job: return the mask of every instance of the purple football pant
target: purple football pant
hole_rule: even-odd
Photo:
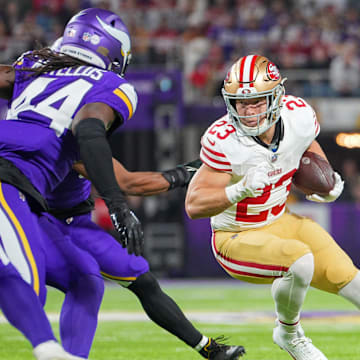
[[[127,249],[123,248],[114,238],[96,224],[91,221],[91,214],[86,214],[63,220],[57,219],[46,213],[41,222],[42,229],[53,239],[57,239],[55,250],[61,248],[66,256],[66,262],[59,262],[55,263],[49,259],[49,266],[47,266],[46,281],[49,285],[62,289],[66,294],[65,300],[62,307],[60,322],[60,333],[64,349],[77,356],[88,357],[96,328],[97,312],[102,298],[103,290],[95,279],[100,276],[99,266],[104,277],[118,282],[124,286],[128,286],[139,276],[149,271],[148,262],[142,257],[128,254]],[[86,277],[87,281],[84,285],[81,274],[93,274]],[[89,286],[90,279],[94,281],[93,286]],[[102,287],[103,282],[101,277]]]
[[[99,265],[101,270],[101,274],[106,278],[117,282],[126,287],[136,280],[137,277],[149,271],[149,263],[141,256],[129,255],[126,248],[124,248],[118,243],[114,237],[109,234],[91,220],[91,215],[90,213],[62,220],[57,220],[63,233],[70,237],[72,242],[80,248],[90,253]]]
[[[101,276],[99,266],[91,254],[76,246],[68,234],[61,232],[61,222],[58,220],[49,216],[43,216],[39,222],[42,229],[52,241],[47,247],[46,258],[46,281],[48,285],[51,285],[61,290],[65,293],[65,299],[61,310],[60,321],[60,335],[64,349],[73,354],[84,358],[88,357],[96,330],[98,313],[101,303],[104,291],[104,282]],[[59,250],[62,256],[58,254]]]
[[[55,339],[48,320],[42,306],[46,298],[45,277],[45,262],[42,237],[38,222],[38,217],[30,209],[23,194],[12,185],[0,182],[0,306],[5,316],[14,327],[21,331],[34,347],[43,342]]]

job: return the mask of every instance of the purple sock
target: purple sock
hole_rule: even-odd
[[[95,333],[97,325],[98,312],[100,307],[104,291],[104,284],[103,280],[100,276],[88,275],[84,275],[77,280],[66,293],[65,299],[62,308],[60,318],[60,335],[64,349],[74,355],[86,358],[88,357]]]
[[[0,267],[0,306],[7,320],[27,338],[34,347],[43,342],[50,340],[56,340],[47,317],[35,292],[29,284],[22,280],[19,274],[11,264],[5,266],[1,264]]]

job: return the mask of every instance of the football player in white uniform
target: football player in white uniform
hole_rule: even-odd
[[[359,271],[330,235],[312,220],[289,213],[285,206],[294,174],[305,151],[310,150],[327,159],[319,144],[315,139],[320,130],[314,111],[303,99],[285,94],[283,81],[277,66],[264,57],[257,55],[247,55],[233,64],[225,80],[222,92],[227,108],[227,114],[209,127],[202,138],[201,158],[203,164],[190,183],[186,199],[186,211],[191,218],[211,217],[213,252],[218,262],[232,277],[254,283],[271,283],[277,317],[276,326],[273,332],[273,341],[297,360],[326,360],[325,355],[306,338],[299,322],[301,308],[307,291],[310,285],[329,292],[341,295],[360,308],[360,278]],[[308,200],[320,202],[334,201],[342,192],[343,184],[340,175],[336,174],[335,186],[327,196],[309,195]]]

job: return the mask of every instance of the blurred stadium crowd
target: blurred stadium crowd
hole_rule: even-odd
[[[286,85],[287,91],[303,97],[330,96],[352,97],[360,95],[360,1],[354,0],[149,0],[0,0],[0,63],[10,63],[26,50],[51,44],[62,34],[64,25],[79,10],[93,6],[100,7],[117,12],[126,23],[132,36],[132,60],[131,69],[181,69],[184,76],[184,98],[187,103],[219,105],[223,103],[220,91],[225,74],[229,66],[241,55],[254,52],[263,54],[279,65],[283,75],[289,77]],[[347,190],[340,199],[360,202],[360,176],[356,161],[343,162],[343,174],[350,172]]]
[[[147,68],[151,67],[182,68],[186,81],[186,101],[211,102],[219,96],[224,74],[231,63],[242,54],[257,52],[265,55],[277,63],[284,74],[289,76],[288,91],[295,92],[300,96],[360,96],[360,62],[359,51],[360,29],[360,2],[356,0],[204,0],[12,0],[0,0],[0,62],[5,63],[12,61],[25,50],[36,47],[37,42],[43,45],[50,44],[61,35],[64,25],[73,14],[84,8],[92,6],[100,7],[117,12],[125,21],[133,38],[133,53],[132,70],[136,67]]]

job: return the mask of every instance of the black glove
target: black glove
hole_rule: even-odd
[[[170,190],[179,187],[183,187],[187,186],[196,172],[202,164],[202,160],[198,159],[178,166],[176,168],[164,171],[162,174],[169,183],[170,185],[168,190]]]
[[[124,204],[118,207],[109,208],[110,217],[115,228],[119,233],[120,237],[120,242],[123,248],[126,247],[129,254],[134,254],[137,256],[141,255],[143,251],[144,241],[144,236],[140,221],[138,219],[134,213],[127,207],[128,206]]]

